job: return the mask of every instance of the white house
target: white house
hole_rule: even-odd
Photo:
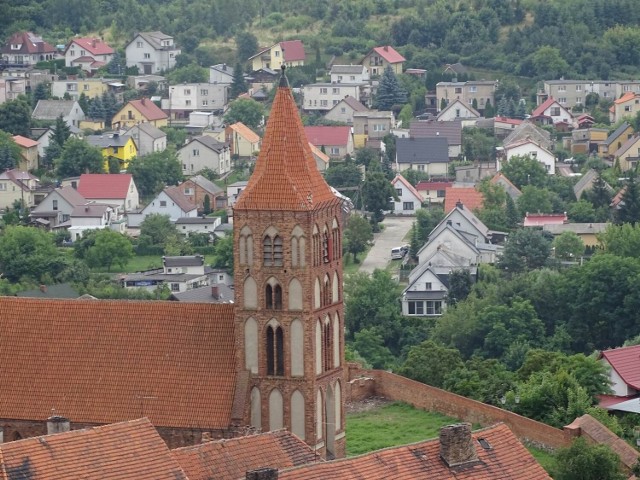
[[[240,181],[227,185],[227,203],[228,207],[232,207],[234,205],[242,191],[245,189],[248,183],[247,181]]]
[[[163,257],[163,268],[140,273],[131,274],[123,276],[121,280],[124,287],[129,289],[136,288],[142,288],[151,291],[155,290],[159,286],[167,284],[172,292],[183,292],[212,284],[211,277],[214,271],[205,264],[205,258],[201,255],[193,256],[169,256]]]
[[[138,149],[137,154],[138,157],[142,157],[151,153],[164,151],[167,146],[167,134],[150,123],[145,122],[133,126],[125,133],[133,138]]]
[[[78,67],[87,72],[92,72],[105,65],[111,61],[116,51],[99,38],[78,37],[72,39],[67,46],[64,52],[65,64],[66,67]]]
[[[573,116],[569,110],[562,105],[562,97],[557,100],[550,96],[546,101],[533,110],[531,115],[531,119],[544,124],[556,125],[562,123],[572,125],[573,121]]]
[[[196,111],[211,111],[222,110],[228,102],[228,85],[204,83],[190,83],[169,86],[168,98],[162,98],[162,109],[167,112],[172,120],[188,119],[191,112]]]
[[[328,111],[324,116],[325,119],[332,121],[346,123],[352,126],[355,113],[368,111],[368,108],[360,102],[351,96],[347,96],[341,100]]]
[[[421,208],[424,200],[421,194],[401,175],[397,174],[395,178],[391,182],[399,199],[393,201],[393,208],[392,213],[399,215],[415,215],[416,211]]]
[[[321,83],[303,85],[303,109],[307,111],[314,111],[327,112],[340,102],[340,101],[349,95],[359,101],[364,96],[362,91],[365,85],[360,84],[343,84]]]
[[[231,155],[229,146],[225,143],[221,143],[211,136],[204,135],[194,138],[178,150],[178,158],[182,166],[182,170],[183,174],[189,176],[194,175],[203,170],[208,168],[221,175],[231,171]]]
[[[143,32],[139,33],[125,46],[126,62],[127,67],[138,67],[138,72],[146,74],[157,74],[174,68],[176,63],[176,56],[181,53],[180,49],[176,47],[173,37],[165,34],[159,31]]]
[[[120,211],[128,212],[133,211],[139,208],[139,196],[138,191],[131,174],[82,174],[77,181],[76,185],[79,193],[88,200],[92,200],[98,203],[117,206]]]
[[[69,100],[39,100],[32,114],[32,118],[38,120],[42,120],[50,122],[54,122],[58,117],[62,116],[65,122],[73,131],[77,131],[81,121],[85,120],[85,114],[77,101]]]
[[[554,154],[536,142],[530,139],[526,139],[504,146],[504,157],[507,163],[513,156],[528,156],[543,164],[548,174],[553,175],[555,174],[555,169],[556,159]],[[498,158],[497,163],[497,169],[500,170],[502,166],[503,159]]]
[[[153,214],[159,214],[168,216],[173,223],[183,217],[188,217],[192,218],[197,217],[197,207],[188,198],[184,196],[182,189],[176,186],[172,186],[165,188],[146,206],[139,212],[130,212],[127,217],[129,227],[139,227],[147,216]]]
[[[71,215],[75,208],[79,206],[87,203],[87,201],[77,190],[70,186],[65,186],[54,189],[30,212],[30,217],[36,224],[45,226],[49,229],[61,228],[70,226],[70,221]]]
[[[368,69],[363,65],[332,65],[330,72],[331,83],[350,84],[365,84],[370,82],[370,75]]]
[[[448,104],[445,108],[441,110],[437,117],[437,121],[450,121],[462,119],[475,119],[481,117],[481,114],[470,105],[465,105],[461,100],[457,99]]]
[[[233,68],[224,63],[222,64],[217,64],[209,67],[209,84],[217,84],[230,85],[233,81],[233,75],[234,73]]]
[[[73,210],[70,216],[70,226],[68,230],[71,236],[71,241],[78,241],[86,231],[98,229],[110,228],[120,233],[125,233],[125,225],[120,215],[118,206],[112,205],[100,204],[93,202],[89,202],[82,205],[76,206]]]
[[[607,366],[612,393],[608,395],[599,395],[599,406],[608,410],[623,411],[627,412],[640,413],[640,363],[638,359],[640,356],[640,345],[632,345],[634,346],[623,347],[601,351],[598,357],[599,361]]]
[[[175,225],[178,232],[188,237],[190,235],[194,233],[203,233],[209,235],[211,240],[213,240],[215,234],[214,232],[217,227],[220,226],[222,220],[221,217],[210,217],[204,216],[200,217],[196,216],[197,217],[183,217],[179,218],[175,221]]]

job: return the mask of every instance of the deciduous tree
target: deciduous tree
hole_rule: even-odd
[[[346,252],[353,254],[353,260],[355,264],[357,261],[357,254],[364,252],[369,244],[373,239],[373,235],[370,222],[365,218],[360,215],[353,214],[349,218],[344,233],[344,243]]]
[[[241,122],[251,128],[257,129],[263,121],[264,115],[265,113],[263,105],[253,99],[240,98],[232,102],[224,118],[229,125],[237,122]]]
[[[132,174],[135,183],[142,198],[148,198],[160,192],[166,186],[179,184],[183,178],[181,166],[174,148],[170,147],[161,152],[154,152],[142,157],[137,157],[131,160],[128,166],[127,171]]]
[[[65,143],[59,158],[57,158],[56,165],[56,173],[59,178],[78,176],[84,173],[103,173],[103,168],[104,160],[101,151],[97,148],[90,145],[83,140],[75,138],[69,138]]]
[[[87,264],[91,267],[106,267],[109,272],[113,264],[124,267],[134,255],[131,241],[128,237],[110,229],[102,229],[97,231],[94,238],[94,244],[87,250],[86,257]]]

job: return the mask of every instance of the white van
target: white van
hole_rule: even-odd
[[[396,247],[391,249],[391,259],[402,259],[408,251],[409,247],[408,245],[403,245],[405,246]]]

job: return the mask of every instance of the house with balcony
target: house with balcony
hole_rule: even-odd
[[[459,100],[462,104],[475,109],[482,114],[488,103],[495,107],[495,91],[498,85],[498,81],[476,80],[463,82],[439,82],[436,86],[436,91],[437,111],[439,112],[445,107],[456,100]],[[474,107],[474,102],[478,106]]]
[[[89,135],[85,137],[85,141],[96,148],[100,149],[104,159],[103,169],[110,172],[112,159],[118,162],[120,171],[126,170],[131,160],[137,156],[137,146],[134,140],[130,135],[117,132],[112,132],[99,135]]]
[[[188,122],[191,113],[197,111],[221,111],[228,102],[228,95],[229,85],[225,84],[199,83],[188,83],[168,87],[168,98],[162,98],[162,109],[168,113],[171,121]]]
[[[308,111],[323,112],[327,113],[335,107],[346,98],[350,97],[361,103],[365,99],[364,90],[367,84],[348,84],[326,83],[314,83],[305,85],[302,89],[303,95],[303,110]]]
[[[322,151],[323,150],[331,159],[342,159],[347,155],[353,155],[355,150],[353,136],[351,127],[345,126],[306,126],[304,129],[309,142]]]
[[[384,46],[379,46],[372,49],[366,54],[360,63],[363,66],[368,70],[370,76],[381,76],[388,65],[396,75],[402,74],[403,70],[403,66],[406,59],[391,46],[386,45]]]
[[[193,176],[206,169],[212,170],[217,174],[222,175],[231,171],[231,152],[228,144],[220,142],[211,136],[204,135],[202,136],[194,137],[177,151],[178,159],[182,166],[182,173],[186,176]]]
[[[419,181],[415,188],[429,204],[444,204],[446,189],[452,186],[454,184],[448,181]]]
[[[395,117],[392,111],[365,110],[353,113],[353,127],[354,143],[356,148],[360,148],[365,146],[368,140],[372,139],[376,140],[380,140],[390,133],[395,124]]]
[[[74,188],[70,186],[59,187],[50,192],[30,213],[30,217],[35,224],[51,230],[68,227],[70,226],[70,218],[73,211],[76,207],[86,204],[87,200]]]
[[[72,79],[58,80],[51,82],[51,92],[52,96],[61,98],[67,96],[74,100],[78,100],[82,94],[89,99],[94,99],[100,97],[106,93],[113,93],[118,101],[122,101],[122,97],[125,85],[118,80],[97,78],[76,78]]]
[[[143,98],[136,100],[131,100],[120,109],[112,118],[112,127],[115,129],[126,129],[141,123],[149,123],[158,128],[166,126],[168,117],[164,111],[148,98]]]
[[[251,62],[251,67],[253,71],[264,69],[279,70],[283,64],[288,67],[303,66],[305,61],[306,56],[304,46],[301,40],[292,40],[275,43],[269,47],[263,48],[257,53],[248,59],[248,62]]]
[[[0,50],[0,55],[3,62],[7,65],[25,67],[34,65],[39,62],[53,60],[57,54],[56,48],[46,42],[40,37],[33,33],[24,31],[15,33],[11,36]]]
[[[78,37],[71,40],[64,50],[65,67],[77,67],[86,72],[92,74],[99,68],[104,66],[112,60],[115,53],[114,49],[111,47],[100,38],[82,37]]]
[[[126,63],[127,67],[137,67],[139,72],[145,74],[157,74],[174,68],[176,64],[176,57],[182,52],[175,44],[173,37],[160,31],[139,32],[125,47]]]
[[[592,94],[597,95],[599,99],[611,101],[619,98],[627,93],[640,93],[640,81],[636,80],[568,80],[565,79],[561,80],[550,80],[544,81],[538,89],[536,97],[536,102],[538,106],[542,104],[549,98],[556,98],[566,108],[571,109],[576,106],[583,105],[586,103],[586,97]]]

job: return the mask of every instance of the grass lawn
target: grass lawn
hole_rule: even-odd
[[[343,273],[344,275],[358,272],[362,262],[366,257],[368,253],[372,246],[368,246],[365,251],[358,254],[357,257],[360,263],[353,263],[353,254],[347,254],[343,256]]]
[[[527,446],[528,450],[546,471],[551,475],[555,472],[558,464],[555,456],[553,453],[531,446]]]
[[[92,269],[93,272],[104,273],[132,273],[162,267],[162,256],[151,255],[149,256],[135,256],[122,268],[118,265],[112,265],[111,272],[107,272],[106,268],[98,268]]]

